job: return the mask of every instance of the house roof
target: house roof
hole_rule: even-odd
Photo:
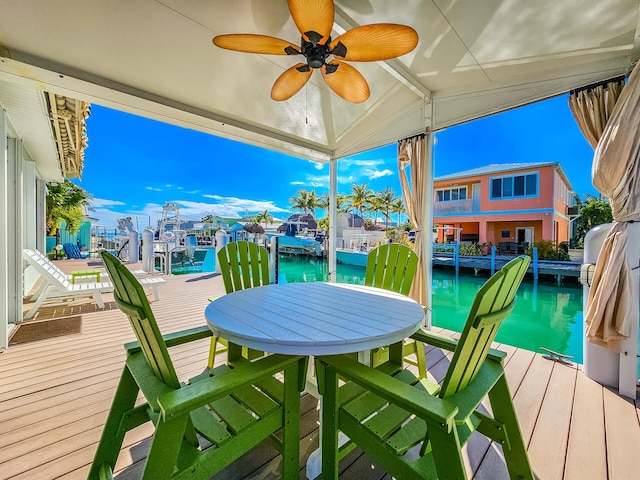
[[[357,26],[383,22],[411,25],[420,36],[416,49],[399,58],[383,62],[353,63],[370,85],[371,97],[361,104],[351,104],[333,94],[317,71],[300,92],[282,103],[270,100],[270,91],[275,79],[299,60],[283,56],[248,54],[219,49],[210,42],[214,35],[229,33],[258,33],[296,42],[301,37],[283,1],[264,8],[253,0],[219,0],[215,2],[185,2],[177,0],[143,0],[129,2],[88,2],[81,0],[54,2],[0,0],[0,11],[11,12],[3,19],[0,37],[0,90],[11,84],[62,95],[321,162],[358,153],[429,129],[436,130],[542,99],[627,73],[640,56],[638,36],[640,0],[593,0],[481,2],[474,0],[414,0],[410,2],[360,1],[336,0],[333,38]],[[31,141],[30,132],[20,132],[26,143]],[[9,106],[9,115],[13,120],[17,106]],[[60,28],[67,25],[72,11],[73,28]]]
[[[567,185],[569,189],[572,189],[571,184],[562,167],[559,162],[527,162],[525,163],[516,163],[494,164],[475,168],[438,177],[434,178],[434,181],[443,181],[459,179],[484,175],[503,173],[526,170],[534,169],[548,166],[556,169]]]

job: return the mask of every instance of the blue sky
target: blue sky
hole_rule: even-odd
[[[329,165],[323,165],[195,131],[93,105],[91,115],[87,121],[88,143],[82,182],[76,182],[94,197],[92,216],[99,219],[98,224],[114,229],[118,218],[131,216],[141,230],[151,221],[154,226],[161,215],[162,205],[169,200],[179,204],[183,218],[197,220],[205,215],[238,216],[251,215],[267,209],[276,218],[284,219],[291,213],[289,200],[300,189],[314,190],[320,195],[328,191]],[[565,95],[437,132],[434,153],[435,177],[489,164],[552,161],[559,161],[577,193],[583,198],[588,194],[597,194],[590,177],[593,151],[578,129],[569,110]],[[396,148],[394,144],[338,161],[338,192],[348,194],[353,183],[366,183],[374,192],[389,187],[401,195],[397,169]]]

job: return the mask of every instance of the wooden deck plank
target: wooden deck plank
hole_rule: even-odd
[[[505,366],[505,373],[512,396],[514,396],[514,403],[520,422],[522,429],[522,417],[519,412],[517,399],[518,395],[527,396],[527,385],[523,386],[524,390],[520,390],[524,379],[531,366],[532,363],[536,356],[533,352],[519,349],[515,349],[510,355]],[[480,463],[476,469],[474,469],[475,474],[474,478],[478,480],[507,480],[509,477],[501,447],[494,442],[487,442],[487,447]],[[520,407],[525,410],[535,407],[535,402]]]
[[[13,346],[0,355],[0,479],[85,479],[124,361],[123,343],[135,339],[126,319],[115,307],[110,296],[105,294],[106,309],[101,311],[91,305],[41,310],[35,320],[61,315],[79,314],[83,316],[83,332],[79,334]],[[508,353],[505,370],[530,453],[531,461],[539,478],[621,479],[637,477],[640,467],[637,447],[640,443],[640,402],[627,401],[574,371],[573,381],[555,370],[555,365],[534,353],[499,344]],[[161,329],[166,333],[205,324],[203,312],[209,296],[223,293],[221,278],[209,275],[171,276],[160,288],[160,300],[151,304]],[[474,437],[465,451],[467,469],[477,479],[507,478],[500,447]],[[260,479],[277,477],[279,458],[272,448],[266,446],[252,452],[215,477],[229,479],[253,478]],[[118,464],[118,469],[127,469],[122,479],[135,478],[148,447],[150,429],[145,427],[127,435]],[[209,342],[205,339],[188,346],[172,348],[171,354],[180,378],[186,379],[205,368]],[[318,444],[316,400],[307,395],[302,429],[300,478],[304,478],[306,457]],[[390,478],[358,449],[341,462],[341,478]],[[441,382],[452,355],[427,346],[426,351],[429,374]],[[550,450],[556,438],[566,452],[566,457]],[[557,455],[558,468],[549,469],[550,456]],[[570,391],[576,385],[572,401],[557,393]],[[558,420],[562,425],[560,434],[555,431]],[[602,477],[602,467],[609,469]]]
[[[638,478],[640,470],[640,428],[638,422],[638,410],[633,401],[620,396],[608,389],[603,389],[607,448],[608,470],[610,480],[629,480]]]
[[[577,378],[573,409],[571,417],[571,426],[568,443],[564,475],[565,480],[581,480],[588,477],[607,479],[607,465],[605,436],[603,387],[579,373]],[[586,456],[585,452],[590,452]]]
[[[537,460],[535,464],[535,472],[540,478],[551,479],[561,479],[563,475],[566,452],[575,388],[576,368],[554,363],[551,376],[528,449],[530,457]]]

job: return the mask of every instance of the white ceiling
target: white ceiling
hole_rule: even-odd
[[[332,93],[316,71],[307,86],[288,101],[275,102],[270,99],[271,84],[286,69],[298,62],[298,58],[239,53],[217,48],[210,42],[214,35],[229,33],[253,33],[269,35],[298,43],[300,37],[283,0],[138,0],[131,2],[112,0],[0,0],[0,29],[0,81],[50,91],[318,161],[325,161],[364,151],[431,128],[439,129],[568,91],[581,86],[629,72],[633,63],[640,57],[639,0],[337,0],[334,37],[355,26],[383,22],[411,25],[420,34],[416,50],[391,62],[353,63],[369,82],[372,96],[362,104],[350,104]],[[20,132],[27,143],[28,132]]]

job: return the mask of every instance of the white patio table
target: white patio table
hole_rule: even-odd
[[[315,356],[362,352],[402,341],[418,330],[424,317],[424,311],[421,305],[409,297],[382,289],[350,284],[311,282],[305,283],[275,284],[242,290],[219,297],[206,307],[205,315],[212,332],[234,344],[272,353]],[[315,478],[320,472],[320,449],[311,455],[307,464],[307,478]],[[363,354],[360,358],[365,362],[369,355]]]

